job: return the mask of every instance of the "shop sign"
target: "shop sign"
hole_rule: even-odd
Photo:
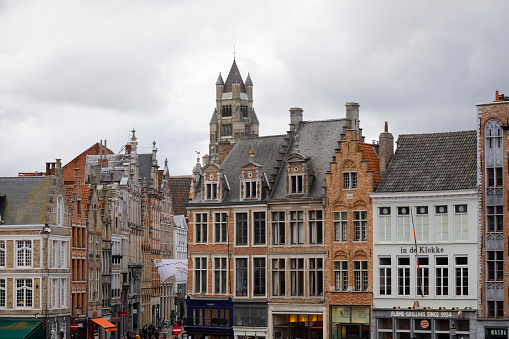
[[[424,319],[425,320],[422,320],[420,324],[422,329],[426,329],[424,330],[428,329],[429,325],[429,324],[428,320]]]
[[[339,306],[335,307],[332,307],[332,321],[335,323],[358,323],[369,324],[370,320],[369,321],[370,313],[369,306]]]
[[[369,307],[352,307],[352,323],[360,323],[367,324],[370,322],[369,317],[370,316]]]
[[[427,311],[391,311],[391,317],[396,317],[429,318],[452,318],[453,313],[451,312],[447,312]]]
[[[486,338],[489,339],[498,339],[507,338],[507,328],[487,328],[486,331]]]

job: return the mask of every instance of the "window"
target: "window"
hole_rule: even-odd
[[[304,296],[304,258],[291,258],[290,261],[290,267],[291,289],[291,296]]]
[[[30,240],[22,240],[20,241],[16,241],[17,245],[17,266],[20,267],[28,267],[32,266],[32,244]]]
[[[309,258],[309,296],[323,296],[323,258]]]
[[[410,295],[410,258],[408,257],[399,257],[398,260],[398,295]]]
[[[456,295],[468,295],[468,258],[463,256],[459,257],[455,257],[456,282]]]
[[[367,211],[355,211],[353,212],[354,216],[354,241],[366,241],[367,239]]]
[[[435,260],[436,290],[436,296],[448,296],[448,283],[449,285],[448,278],[449,274],[448,269],[448,257],[436,257]]]
[[[250,199],[251,198],[256,198],[257,196],[257,185],[256,181],[247,181],[245,182],[244,183],[244,198]]]
[[[367,291],[368,289],[368,262],[366,261],[354,261],[354,269],[355,287],[355,291]]]
[[[226,243],[227,241],[228,221],[228,217],[227,213],[215,213],[215,220],[214,224],[215,232],[215,242],[218,243]]]
[[[254,245],[265,245],[266,241],[266,227],[265,212],[254,212],[253,214],[254,226]]]
[[[454,206],[455,210],[454,218],[455,232],[455,240],[468,240],[468,224],[467,205],[456,205]]]
[[[30,279],[16,279],[16,307],[33,307],[33,281]]]
[[[486,168],[487,175],[487,187],[499,187],[503,186],[502,167],[498,167],[496,168]]]
[[[503,301],[487,301],[488,317],[491,318],[499,318],[504,317],[503,306]]]
[[[227,258],[214,258],[214,293],[219,294],[227,294]]]
[[[231,137],[232,135],[232,124],[222,124],[221,127],[221,136],[226,137]]]
[[[281,258],[282,259],[272,259],[272,296],[285,296],[285,259]]]
[[[503,255],[503,251],[487,251],[488,276],[488,281],[504,281],[503,272],[504,260]]]
[[[378,217],[379,237],[379,241],[382,242],[390,242],[391,240],[391,208],[389,207],[379,207],[378,212],[379,212]]]
[[[51,280],[51,307],[53,308],[57,307],[58,293],[58,279],[54,278],[52,279]]]
[[[60,282],[60,308],[64,308],[67,307],[67,297],[69,294],[67,290],[67,279],[61,279]]]
[[[356,189],[357,187],[357,173],[355,172],[345,172],[347,173],[343,173],[344,181],[343,189]]]
[[[488,206],[486,208],[487,210],[486,215],[487,213],[488,232],[503,232],[503,206]]]
[[[303,218],[304,212],[302,211],[291,211],[290,214],[290,226],[291,240],[291,244],[303,244],[304,242],[304,227]]]
[[[419,242],[429,242],[429,223],[428,210],[428,206],[417,206],[416,209],[415,224],[416,240]]]
[[[0,267],[5,267],[6,265],[6,255],[5,240],[0,240]]]
[[[343,212],[334,212],[334,217],[335,237],[335,241],[347,241],[347,212],[345,211]]]
[[[60,251],[60,267],[65,268],[69,267],[68,266],[67,257],[68,259],[68,242],[63,241],[61,242]]]
[[[435,206],[435,240],[438,241],[447,241],[448,239],[448,209],[446,205],[443,205],[439,206]]]
[[[231,105],[225,105],[221,107],[222,109],[221,108],[222,117],[231,117],[232,115],[232,110]]]
[[[409,207],[398,207],[397,225],[398,235],[398,242],[409,242],[410,240],[410,216]]]
[[[309,240],[310,244],[323,244],[323,213],[320,209],[315,211],[309,211],[309,223],[308,221],[309,229]]]
[[[253,296],[266,296],[266,262],[265,258],[253,258]]]
[[[0,279],[0,308],[2,308],[6,307],[6,280],[4,279]]]
[[[194,281],[195,285],[194,290],[195,293],[207,293],[207,258],[203,257],[197,257],[194,261]]]
[[[195,219],[195,242],[198,243],[207,243],[207,238],[208,220],[207,213],[197,213]]]
[[[290,183],[290,189],[289,193],[292,194],[300,194],[304,193],[303,186],[303,176],[304,175],[300,174],[289,175]]]
[[[272,244],[275,245],[284,245],[285,243],[285,212],[273,212],[272,215]]]
[[[380,295],[390,295],[392,294],[392,290],[391,263],[391,257],[380,257],[379,259],[380,269],[379,267],[380,277]]]
[[[216,200],[217,198],[217,183],[207,183],[206,186],[206,199],[209,200]]]
[[[59,195],[57,199],[57,208],[56,219],[56,223],[58,226],[62,226],[63,224],[63,210],[64,208],[63,203],[63,199],[61,195]]]
[[[248,222],[247,213],[236,213],[236,245],[247,245],[248,243]]]
[[[335,290],[338,291],[347,291],[348,287],[348,265],[347,261],[334,261],[335,286]]]
[[[417,295],[425,295],[425,296],[429,295],[429,258],[427,257],[419,257],[418,260],[419,274],[420,282],[418,278],[417,281]]]
[[[248,286],[248,259],[246,258],[237,258],[235,259],[236,263],[236,296],[247,296]]]

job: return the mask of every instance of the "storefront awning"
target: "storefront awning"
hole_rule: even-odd
[[[90,320],[94,322],[104,328],[106,332],[116,331],[117,329],[115,325],[103,318],[91,318]]]
[[[43,326],[43,321],[35,319],[14,319],[10,319],[0,320],[0,329],[1,337],[5,339],[13,339],[17,338],[30,339],[40,338],[45,336],[45,332]]]

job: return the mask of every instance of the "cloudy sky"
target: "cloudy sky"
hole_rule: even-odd
[[[395,138],[400,134],[466,130],[476,128],[475,104],[493,101],[496,90],[509,95],[509,45],[507,41],[509,4],[506,0],[458,1],[357,0],[227,1],[116,0],[102,1],[32,1],[0,0],[0,176],[16,176],[18,172],[44,170],[45,163],[60,157],[65,164],[94,143],[106,139],[109,148],[117,153],[128,140],[130,130],[134,127],[140,146],[149,149],[156,140],[160,165],[167,157],[172,175],[190,174],[198,151],[207,154],[209,121],[215,106],[215,82],[220,71],[225,79],[232,64],[235,45],[237,64],[244,80],[250,72],[254,87],[254,104],[260,123],[260,135],[283,134],[288,128],[290,107],[303,107],[305,120],[344,118],[346,102],[360,102],[361,126],[368,142],[378,138],[386,120]]]

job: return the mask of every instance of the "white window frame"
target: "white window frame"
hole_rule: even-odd
[[[467,204],[459,204],[454,206],[454,227],[455,231],[454,233],[455,241],[464,241],[468,240],[468,208]],[[464,208],[464,211],[461,211],[461,208]]]
[[[60,278],[60,308],[66,308],[67,306],[67,297],[69,293],[68,292],[68,281],[66,278],[62,278],[61,280]]]
[[[52,308],[56,308],[59,298],[58,279],[56,278],[52,278],[51,281],[51,302],[50,304]]]
[[[195,223],[194,232],[195,244],[207,244],[208,242],[208,213],[203,213],[199,212],[201,213],[195,213],[195,219],[194,225]],[[200,230],[200,234],[198,234],[198,230]],[[201,220],[204,218],[206,220]]]
[[[358,292],[366,292],[369,290],[368,267],[368,261],[366,260],[355,260],[353,261],[354,265],[354,290]]]
[[[193,289],[194,293],[199,294],[206,294],[208,291],[208,286],[207,282],[208,274],[208,257],[197,256],[193,258],[193,276],[194,274],[193,281]],[[199,260],[199,267],[197,267],[197,260]],[[198,287],[197,289],[197,285],[199,285]]]
[[[33,283],[33,279],[15,279],[14,283],[15,285],[16,293],[15,297],[15,301],[16,308],[29,308],[33,307],[34,298]],[[21,301],[21,305],[19,305]]]
[[[346,242],[348,238],[348,232],[347,211],[334,211],[334,228],[335,236],[334,241],[337,242]]]
[[[435,232],[435,241],[448,241],[448,205],[436,205],[435,208],[435,216],[434,220]]]
[[[397,296],[410,296],[411,292],[411,283],[410,266],[411,268],[410,261],[410,256],[396,257],[397,263]],[[402,259],[408,260],[408,264],[399,264]],[[403,293],[400,292],[403,291]]]
[[[402,207],[397,207],[397,228],[398,232],[397,237],[397,242],[400,243],[406,242],[410,242],[410,233],[411,225],[410,214],[410,210],[408,206]]]
[[[267,272],[267,257],[263,256],[254,256],[251,258],[252,272],[252,294],[254,298],[261,297],[266,297],[267,295],[267,284],[269,280],[268,281]],[[263,289],[264,293],[262,294],[257,294],[255,293],[256,281],[257,277],[256,276],[256,272],[255,260],[259,260],[259,259],[263,260],[264,265],[263,267],[263,271],[264,287]]]
[[[417,242],[429,242],[429,211],[428,206],[415,206],[415,226],[416,238]]]
[[[360,211],[353,211],[354,219],[353,218],[354,228],[354,241],[358,242],[362,242],[367,241],[367,211],[363,210],[358,210]]]
[[[0,240],[0,267],[6,267],[6,244],[5,240]]]
[[[435,296],[449,296],[449,256],[435,256]],[[439,261],[443,261],[445,259],[446,263],[439,263]]]
[[[469,290],[468,264],[468,255],[458,255],[454,257],[455,279],[455,286],[456,296],[468,296]],[[458,259],[466,257],[467,261],[465,264],[458,264]],[[467,293],[463,290],[466,288],[467,289]],[[464,283],[466,278],[466,284]]]
[[[381,296],[388,296],[392,295],[392,258],[389,256],[380,256],[379,259],[379,277],[380,281],[379,286],[380,288],[379,292]]]
[[[58,226],[62,226],[63,224],[64,212],[64,208],[63,199],[62,195],[59,195],[57,199],[56,218],[56,223]]]
[[[357,178],[357,172],[343,172],[343,189],[346,190],[352,190],[357,189],[357,183],[358,185]]]
[[[416,289],[417,293],[416,294],[417,296],[421,296],[421,285],[422,287],[422,292],[424,296],[429,296],[430,290],[430,281],[432,278],[430,275],[430,267],[429,263],[430,257],[426,256],[422,256],[420,257],[419,258],[419,264],[418,266],[420,270],[419,274],[421,282],[419,282],[419,279],[416,279],[417,283]]]
[[[334,263],[334,271],[335,291],[339,291],[344,292],[348,291],[348,261],[346,260],[335,260]]]
[[[214,215],[214,243],[227,243],[228,239],[228,213],[224,212],[215,212]],[[218,233],[219,235],[219,240],[218,237]]]
[[[222,256],[217,256],[212,258],[214,267],[213,268],[213,294],[223,295],[228,293],[228,257]],[[217,282],[217,278],[219,278],[219,287]],[[223,279],[224,281],[224,290],[222,289],[223,285]],[[219,267],[216,265],[219,261]],[[223,265],[223,259],[224,261],[224,268]]]
[[[378,230],[379,242],[391,242],[392,231],[391,212],[391,207],[378,207]]]
[[[249,257],[245,256],[237,256],[234,258],[235,264],[234,262],[235,268],[234,274],[235,278],[235,283],[234,285],[235,289],[234,296],[237,298],[249,298],[250,284],[249,274],[250,270],[250,262]],[[246,276],[245,277],[245,281],[243,281],[241,285],[241,282],[238,280],[243,278],[239,275],[238,269],[239,271],[238,264],[241,259],[246,264],[245,271]],[[237,294],[239,293],[238,288],[238,286],[243,286],[245,289],[244,294]]]
[[[32,267],[33,263],[33,245],[31,240],[17,240],[16,243],[16,267]]]
[[[6,279],[2,278],[0,278],[0,308],[5,308],[6,306],[7,298]]]

